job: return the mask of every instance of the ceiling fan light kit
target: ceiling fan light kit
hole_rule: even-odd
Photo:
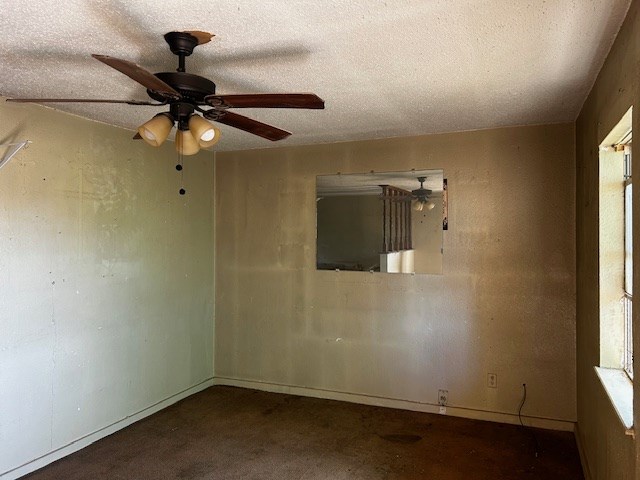
[[[202,148],[207,148],[213,146],[220,140],[221,136],[220,130],[211,123],[198,115],[192,114],[185,118],[178,116],[177,120],[170,112],[164,112],[155,116],[150,120],[138,128],[138,134],[145,142],[154,147],[158,147],[164,143],[168,137],[176,121],[178,122],[178,129],[176,133],[176,150],[182,155],[192,155],[197,153]]]
[[[6,99],[12,102],[32,103],[65,102],[100,103],[120,103],[132,105],[169,106],[169,111],[158,114],[138,128],[138,133],[134,138],[142,138],[148,145],[159,147],[167,139],[174,125],[177,125],[176,148],[181,155],[192,155],[203,149],[214,145],[221,139],[220,130],[209,121],[222,123],[272,141],[282,140],[292,134],[287,131],[229,111],[230,108],[279,108],[324,109],[324,101],[315,94],[303,93],[217,95],[215,83],[206,78],[185,71],[185,58],[191,55],[196,46],[208,43],[214,35],[201,31],[172,32],[163,35],[170,49],[178,58],[178,69],[174,72],[160,72],[154,74],[134,63],[113,57],[94,54],[94,58],[126,75],[146,88],[148,96],[156,102],[124,100],[96,99]]]
[[[416,199],[413,204],[413,210],[417,212],[421,212],[426,209],[428,211],[433,210],[435,207],[435,203],[430,200],[426,199]]]

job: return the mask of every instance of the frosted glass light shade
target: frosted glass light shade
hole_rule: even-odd
[[[190,131],[195,139],[197,140],[200,147],[205,148],[215,145],[220,139],[221,134],[220,130],[211,123],[198,115],[192,115],[189,120],[188,126]]]
[[[429,201],[423,206],[428,210],[433,210],[435,207],[435,203],[431,201]]]
[[[189,130],[178,130],[176,134],[176,138],[175,142],[178,153],[182,155],[193,155],[197,153],[201,149],[197,141],[194,137]]]
[[[144,141],[150,145],[156,147],[160,146],[167,138],[173,126],[173,120],[166,114],[160,114],[155,116],[150,120],[139,127],[138,132]]]
[[[413,210],[418,212],[422,211],[424,207],[424,203],[419,200],[418,200],[414,202],[413,206]]]

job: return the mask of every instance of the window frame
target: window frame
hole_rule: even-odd
[[[623,305],[624,315],[624,348],[623,369],[632,381],[634,376],[633,367],[633,304],[632,300],[633,296],[633,206],[632,173],[632,156],[631,131],[624,139],[624,203],[624,241],[625,257]]]

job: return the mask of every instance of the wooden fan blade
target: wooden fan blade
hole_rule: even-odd
[[[187,33],[195,37],[198,41],[198,45],[201,45],[209,42],[215,35],[207,32],[201,31],[186,31],[183,33]]]
[[[128,100],[97,99],[63,99],[41,98],[7,98],[6,102],[25,103],[109,103],[118,104],[141,105],[159,106],[167,104],[166,103]]]
[[[210,105],[215,107],[238,108],[291,108],[314,109],[324,109],[324,101],[314,94],[308,93],[286,93],[284,94],[241,94],[219,95],[210,95],[205,98],[205,102]]]
[[[223,112],[216,112],[216,117],[211,117],[212,120],[237,128],[256,135],[272,141],[276,141],[281,140],[291,135],[291,133],[287,131],[278,128],[232,112],[225,111]]]
[[[92,57],[121,72],[148,89],[172,98],[181,98],[181,94],[174,89],[169,85],[158,78],[150,72],[132,62],[104,55],[92,54]]]

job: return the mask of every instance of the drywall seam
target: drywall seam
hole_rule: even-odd
[[[43,467],[55,461],[82,449],[87,446],[130,425],[163,409],[183,399],[199,392],[213,385],[214,381],[213,377],[205,380],[189,388],[168,397],[167,398],[145,408],[118,421],[86,435],[68,444],[10,470],[0,473],[0,480],[13,480]]]
[[[213,380],[213,385],[221,385],[252,389],[276,393],[282,393],[317,398],[329,399],[361,404],[438,414],[440,405],[416,401],[338,391],[281,384],[227,377],[215,376]],[[472,419],[490,421],[509,424],[519,424],[519,418],[517,414],[484,410],[454,406],[446,406],[447,415]],[[574,432],[576,422],[565,420],[522,415],[522,419],[527,426],[563,431]]]

